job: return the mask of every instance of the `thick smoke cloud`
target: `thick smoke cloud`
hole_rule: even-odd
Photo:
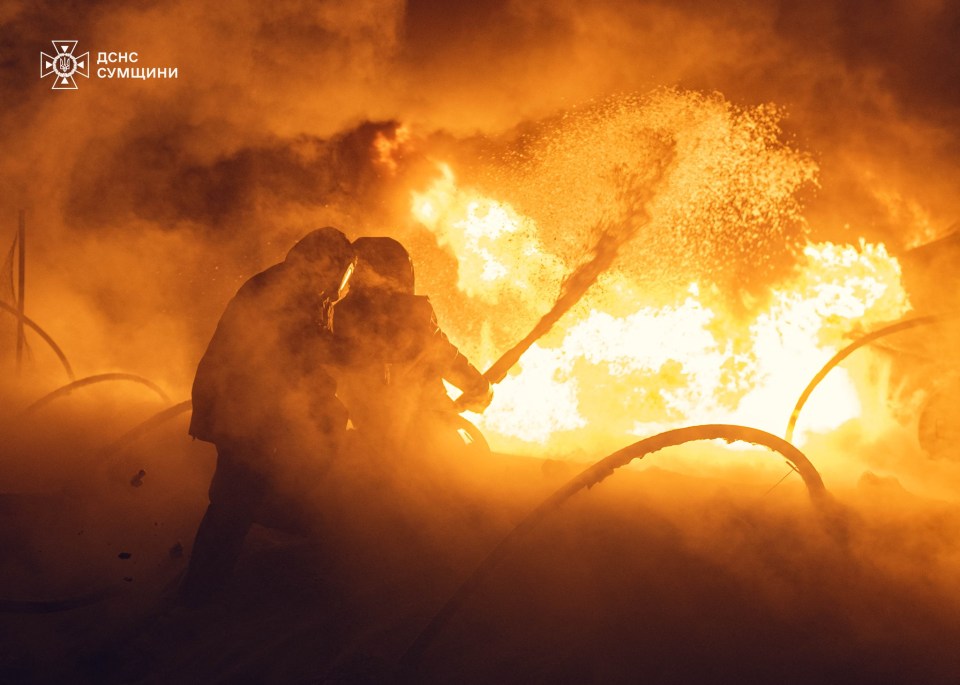
[[[720,92],[736,104],[777,103],[787,111],[788,136],[820,162],[822,191],[809,199],[808,216],[815,234],[852,240],[861,235],[900,247],[937,237],[960,217],[956,196],[958,139],[957,58],[952,44],[959,12],[951,3],[740,2],[735,8],[689,3],[537,3],[485,2],[453,7],[444,2],[370,2],[349,4],[247,3],[221,8],[206,4],[11,3],[2,14],[5,39],[0,58],[4,157],[0,169],[5,191],[0,209],[12,228],[18,208],[30,210],[33,257],[43,265],[65,254],[61,244],[89,241],[98,231],[142,236],[154,230],[189,229],[189,243],[203,251],[211,232],[221,234],[213,245],[237,250],[227,260],[245,275],[279,255],[282,246],[267,247],[274,237],[286,241],[324,218],[340,220],[349,231],[365,232],[386,218],[369,216],[377,178],[364,166],[363,128],[342,135],[365,121],[409,121],[422,135],[441,128],[458,136],[494,135],[614,92],[642,92],[664,85]],[[175,82],[84,81],[77,92],[53,94],[36,73],[36,54],[61,34],[75,37],[83,50],[138,50],[143,65],[177,65],[181,77]],[[328,164],[327,139],[347,135],[359,146]],[[120,250],[112,238],[104,251]]]
[[[455,284],[455,264],[409,216],[409,191],[436,175],[433,160],[448,160],[465,179],[479,182],[535,133],[609,98],[671,86],[749,108],[771,102],[786,112],[784,139],[819,165],[819,188],[803,196],[809,229],[817,238],[884,240],[894,251],[941,236],[960,219],[960,61],[956,49],[960,7],[946,0],[681,2],[541,0],[304,2],[58,2],[16,0],[0,6],[0,254],[5,255],[21,208],[28,213],[27,311],[65,348],[79,375],[118,370],[147,374],[177,399],[185,398],[198,360],[224,305],[246,278],[277,260],[307,230],[330,223],[356,236],[392,233],[429,259],[417,265],[428,284]],[[850,540],[838,540],[813,521],[804,494],[785,482],[772,513],[754,505],[770,479],[748,475],[734,483],[647,472],[560,515],[485,588],[434,649],[431,675],[441,682],[469,662],[484,665],[477,679],[573,674],[574,679],[634,682],[637,673],[668,683],[716,675],[716,664],[769,681],[801,651],[805,659],[794,680],[879,681],[920,674],[919,680],[948,683],[956,670],[948,643],[956,638],[957,513],[953,505],[914,498],[892,482],[866,475],[856,490],[837,494],[853,510]],[[234,585],[240,599],[226,609],[180,623],[203,634],[197,644],[148,632],[144,640],[166,645],[171,677],[191,673],[207,649],[232,655],[208,680],[238,675],[248,666],[280,681],[317,679],[355,654],[390,663],[462,578],[517,521],[572,473],[562,463],[497,460],[431,476],[350,463],[332,500],[335,535],[320,552],[259,532]],[[17,623],[19,654],[0,653],[0,677],[55,682],[70,674],[95,682],[107,670],[96,650],[128,643],[117,637],[164,591],[188,554],[213,466],[210,445],[186,442],[183,424],[174,422],[134,448],[104,460],[102,446],[161,407],[140,388],[75,396],[28,420],[9,409],[0,425],[3,500],[4,585],[26,597],[66,596],[101,587],[104,580],[140,591],[104,608],[50,622]],[[80,80],[76,92],[52,92],[36,61],[53,39],[77,39],[80,51],[138,51],[142,66],[176,66],[177,81]],[[0,397],[17,410],[64,381],[55,359],[32,339],[30,365],[15,377],[12,346],[0,341]],[[868,447],[877,470],[920,457],[912,435]],[[953,464],[925,462],[911,471],[916,482],[956,482]],[[358,510],[368,476],[394,494]],[[379,153],[384,145],[398,150],[399,169]],[[13,325],[0,320],[0,340],[13,341]],[[384,618],[371,638],[362,616]],[[264,642],[265,624],[284,627]],[[492,644],[503,658],[484,661]],[[650,635],[651,616],[663,629]]]
[[[310,147],[370,119],[408,121],[424,133],[443,128],[458,134],[494,134],[615,92],[644,92],[662,84],[722,93],[736,104],[778,103],[788,111],[788,132],[820,161],[823,191],[809,202],[813,231],[850,239],[862,234],[906,245],[942,234],[960,215],[955,196],[958,104],[953,83],[960,68],[952,44],[958,10],[949,3],[742,2],[736,8],[686,3],[597,4],[484,2],[455,7],[443,2],[370,2],[349,4],[249,3],[223,8],[193,3],[162,5],[13,3],[5,9],[2,63],[4,212],[12,225],[17,208],[31,209],[37,254],[94,227],[132,232],[186,225],[203,232],[225,226],[234,235],[274,217],[313,219],[307,208],[345,205],[343,198],[330,198],[331,183],[360,200],[348,230],[362,231],[370,187],[357,180],[364,172],[349,162],[334,172]],[[36,79],[36,54],[61,34],[74,36],[85,50],[139,50],[142,64],[179,66],[177,82],[83,82],[75,93],[49,93],[47,82]]]

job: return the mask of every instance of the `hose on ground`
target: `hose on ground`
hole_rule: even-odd
[[[602,459],[586,469],[544,501],[507,534],[439,610],[419,634],[401,658],[399,666],[399,680],[405,682],[414,676],[427,649],[450,619],[519,541],[549,515],[576,493],[600,483],[617,469],[636,459],[669,447],[700,440],[721,439],[728,442],[743,441],[768,447],[785,457],[798,471],[814,504],[826,508],[832,501],[817,470],[802,452],[780,437],[759,429],[729,424],[705,424],[666,431],[632,444]]]
[[[20,412],[21,416],[29,415],[58,398],[68,395],[73,391],[80,388],[102,382],[125,381],[141,384],[152,390],[164,402],[170,401],[166,393],[156,384],[150,380],[139,375],[127,373],[104,373],[90,376],[76,380],[46,394],[28,406]]]

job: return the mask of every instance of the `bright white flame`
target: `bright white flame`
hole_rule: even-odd
[[[511,206],[460,188],[449,165],[441,164],[439,168],[441,174],[424,193],[413,193],[412,208],[414,216],[435,234],[440,245],[449,247],[458,260],[458,288],[467,295],[495,305],[505,290],[519,291],[526,298],[543,299],[543,304],[548,305],[549,294],[540,292],[537,282],[546,278],[558,283],[565,271],[561,261],[543,250],[535,222],[517,213]]]
[[[625,274],[614,269],[563,318],[552,333],[526,352],[510,375],[496,387],[493,403],[482,416],[471,415],[495,448],[532,452],[584,450],[603,440],[618,442],[630,434],[643,436],[694,423],[738,423],[782,435],[796,399],[823,364],[847,343],[850,331],[899,318],[910,309],[900,281],[900,266],[881,245],[861,243],[857,246],[807,243],[803,251],[805,261],[795,275],[771,291],[768,305],[745,321],[704,303],[699,284],[690,283],[685,299],[669,307],[633,306],[641,293]],[[567,266],[543,249],[537,224],[505,204],[458,186],[450,167],[442,166],[440,177],[423,193],[414,193],[412,207],[415,215],[459,260],[458,286],[470,298],[494,305],[493,318],[502,321],[504,301],[528,309],[521,318],[531,325],[551,305]],[[808,431],[830,431],[861,414],[860,390],[848,372],[840,367],[830,374],[807,404],[795,436],[801,445]]]

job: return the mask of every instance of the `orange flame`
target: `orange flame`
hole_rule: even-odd
[[[399,167],[398,158],[402,156],[405,146],[411,141],[411,133],[408,127],[404,125],[399,125],[389,135],[382,131],[378,132],[372,143],[376,155],[373,160],[391,175],[395,175]]]
[[[609,272],[561,322],[557,330],[530,349],[496,390],[494,402],[482,416],[471,416],[484,429],[495,449],[532,453],[601,449],[601,445],[623,443],[626,436],[649,434],[692,423],[733,422],[781,433],[797,396],[823,363],[845,344],[849,331],[901,317],[910,307],[900,281],[900,266],[882,244],[861,244],[806,243],[800,271],[771,289],[768,303],[745,321],[716,304],[708,306],[698,283],[690,283],[681,302],[663,307],[636,306],[638,285],[619,269]],[[412,195],[412,214],[455,254],[459,264],[458,285],[465,295],[495,306],[508,291],[523,296],[530,324],[549,306],[567,267],[560,258],[545,251],[537,223],[508,205],[471,190],[459,188],[452,170],[443,164],[439,178],[426,191]],[[799,442],[807,431],[828,431],[860,415],[860,394],[870,390],[841,368],[824,382],[800,423]],[[474,348],[474,361],[490,363],[498,350]]]

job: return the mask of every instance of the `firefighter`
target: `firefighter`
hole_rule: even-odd
[[[197,532],[188,569],[179,590],[185,605],[201,605],[231,572],[246,535],[253,522],[286,529],[300,525],[291,505],[315,483],[338,448],[347,422],[347,412],[336,396],[336,384],[326,365],[331,361],[330,308],[344,291],[355,262],[354,252],[344,233],[328,226],[310,233],[292,247],[284,260],[248,280],[229,303],[198,368],[192,391],[193,411],[189,432],[194,437],[217,445],[217,465],[209,492],[210,503]]]
[[[353,244],[358,260],[348,295],[334,308],[333,327],[344,374],[340,387],[353,424],[372,443],[394,450],[408,446],[411,430],[420,429],[419,436],[426,436],[438,417],[455,414],[462,409],[481,411],[490,403],[492,396],[490,384],[440,329],[432,305],[427,297],[414,295],[414,268],[406,249],[395,239],[384,237],[358,238]],[[463,391],[456,406],[446,392],[443,379]]]

